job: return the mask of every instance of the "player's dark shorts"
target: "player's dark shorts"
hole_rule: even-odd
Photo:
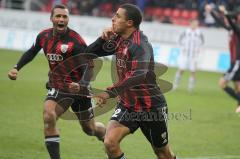
[[[231,64],[229,69],[228,70],[224,75],[224,79],[228,81],[240,81],[240,66],[239,62],[236,62]]]
[[[114,120],[129,128],[131,133],[133,133],[139,128],[140,128],[142,132],[150,143],[155,147],[158,148],[164,147],[168,142],[167,120],[167,107],[160,107],[156,109],[149,112],[134,112],[127,109],[121,104],[118,104],[113,115],[112,114],[111,120]]]
[[[47,96],[45,100],[52,100],[58,103],[65,111],[71,106],[72,111],[76,114],[80,121],[81,120],[88,120],[93,118],[94,116],[92,108],[92,103],[91,98],[89,98],[82,96],[72,94],[59,91],[59,90],[52,88],[50,88],[49,87]]]

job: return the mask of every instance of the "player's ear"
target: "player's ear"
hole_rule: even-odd
[[[131,27],[131,26],[135,26],[133,24],[133,20],[127,20],[127,25]]]

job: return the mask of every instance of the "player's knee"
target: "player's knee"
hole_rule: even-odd
[[[227,86],[225,85],[227,85],[225,80],[224,79],[220,79],[218,85],[219,83],[219,87],[223,89]]]
[[[90,136],[92,136],[96,133],[94,133],[94,128],[89,125],[86,125],[82,126],[82,129],[84,133]]]
[[[56,113],[53,111],[44,111],[43,113],[43,117],[44,123],[49,124],[54,124],[56,120]]]
[[[235,90],[239,95],[240,91],[240,85],[236,85],[235,88]]]
[[[112,139],[106,138],[104,140],[104,145],[107,151],[108,152],[112,153],[116,151],[118,146],[118,143]]]

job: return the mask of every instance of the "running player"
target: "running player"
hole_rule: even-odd
[[[153,49],[146,36],[140,31],[139,27],[142,20],[142,16],[141,12],[137,6],[129,4],[121,5],[112,19],[112,27],[105,29],[100,37],[86,49],[86,52],[96,54],[100,56],[111,55],[116,55],[116,67],[119,81],[112,86],[106,89],[107,90],[93,97],[99,99],[97,103],[100,106],[107,102],[107,99],[116,97],[120,98],[114,114],[113,114],[108,124],[104,142],[107,154],[109,159],[124,159],[126,158],[120,147],[120,143],[125,136],[136,131],[139,127],[151,145],[158,159],[175,159],[175,157],[171,151],[168,141],[168,137],[167,122],[166,118],[167,114],[167,104],[163,94],[162,93],[156,82],[156,77],[154,71],[154,62]],[[151,118],[152,115],[157,118]]]
[[[68,27],[69,17],[69,11],[67,7],[63,5],[56,5],[52,10],[50,19],[54,27],[45,30],[39,33],[34,44],[29,50],[24,53],[15,67],[9,71],[8,75],[11,80],[16,80],[20,69],[34,58],[42,48],[48,61],[50,70],[49,73],[49,81],[47,85],[48,93],[44,105],[43,117],[44,127],[45,143],[51,159],[60,159],[59,144],[60,140],[59,131],[56,126],[57,120],[70,106],[78,118],[84,132],[91,136],[96,136],[99,140],[103,140],[105,133],[105,128],[103,124],[94,121],[93,115],[92,111],[87,111],[92,107],[90,99],[86,97],[88,94],[89,83],[93,66],[91,66],[91,61],[87,61],[82,65],[78,64],[81,55],[87,47],[84,41],[78,33]],[[80,90],[86,93],[82,93],[81,96],[78,95]],[[81,67],[85,64],[90,67]],[[85,112],[84,114],[79,112]],[[78,68],[77,66],[82,66]]]

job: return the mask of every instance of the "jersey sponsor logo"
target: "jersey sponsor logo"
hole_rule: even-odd
[[[62,44],[60,48],[62,53],[66,53],[68,49],[68,45],[66,44]]]
[[[47,57],[50,62],[56,62],[63,61],[63,56],[58,54],[47,54]]]

